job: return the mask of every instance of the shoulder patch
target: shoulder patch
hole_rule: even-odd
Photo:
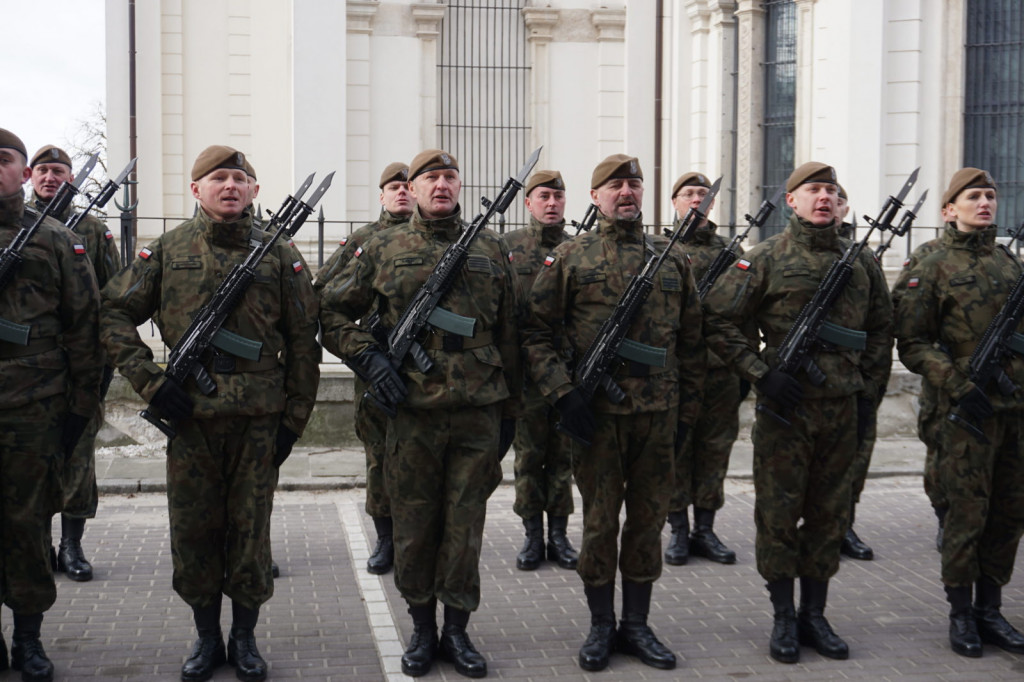
[[[910,278],[907,284],[907,288],[917,288],[920,283],[920,279],[916,277]]]
[[[363,249],[360,245],[353,254],[355,258],[359,258],[363,253]]]
[[[104,235],[105,239],[109,240],[113,239],[113,235],[111,231],[109,229],[105,231]]]
[[[302,262],[297,260],[298,261],[293,262],[292,267],[294,272],[297,273],[301,272],[303,269]]]
[[[152,251],[144,246],[139,253],[139,257],[144,260],[148,260],[152,255]]]
[[[344,237],[338,241],[340,246],[344,246],[346,245],[348,241],[348,237]]]
[[[905,268],[910,264],[911,260],[908,256],[903,262],[902,268],[903,267]]]
[[[736,263],[736,267],[742,270],[747,271],[751,266],[751,262],[747,260],[743,259],[739,259]]]
[[[545,258],[544,263],[544,265],[548,267],[552,265],[555,261],[556,259],[554,255],[549,255]]]
[[[84,255],[86,252],[86,247],[82,244],[73,244],[74,253],[77,255]]]
[[[514,262],[514,257],[512,252],[509,252],[508,255],[508,260],[510,263]]]

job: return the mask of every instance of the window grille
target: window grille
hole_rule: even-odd
[[[784,184],[794,167],[795,114],[796,102],[796,8],[793,0],[765,0],[764,7],[766,16],[764,113],[763,186],[763,199],[769,198]],[[781,232],[786,222],[786,211],[775,210],[762,230],[762,238]]]

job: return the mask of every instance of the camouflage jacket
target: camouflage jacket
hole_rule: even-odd
[[[923,376],[924,380],[957,400],[975,387],[968,377],[969,357],[991,321],[1001,309],[1013,285],[1021,273],[1021,263],[1009,250],[995,243],[997,227],[973,232],[962,232],[949,223],[938,245],[912,266],[901,280],[897,294],[896,329],[897,344],[901,361],[912,371]],[[1003,396],[995,386],[982,386],[994,406],[1003,409],[1024,407],[1019,396]],[[1019,385],[1024,381],[1024,357],[1014,354],[1004,368],[1011,380]]]
[[[838,237],[836,225],[817,229],[793,214],[784,231],[754,246],[720,277],[703,302],[709,345],[735,372],[753,384],[776,364],[776,352],[803,308],[810,300],[833,263],[851,243]],[[893,316],[890,296],[881,270],[869,252],[861,252],[854,265],[852,277],[828,315],[827,321],[846,328],[866,332],[866,348],[862,350],[830,345],[817,348],[812,358],[828,379],[820,386],[813,386],[803,372],[797,373],[808,399],[849,396],[858,393],[877,399],[885,389],[891,369]],[[759,338],[742,326],[754,321],[764,343],[764,348],[759,350]]]
[[[641,221],[614,221],[600,214],[596,228],[556,247],[546,259],[530,293],[530,317],[524,332],[524,348],[531,377],[552,404],[573,389],[571,371],[551,343],[555,332],[564,325],[568,342],[578,358],[586,353],[604,321],[610,317],[631,278],[643,268],[649,243],[659,254],[669,242],[664,236],[645,237]],[[707,354],[702,335],[700,305],[687,257],[678,245],[667,257],[655,277],[653,289],[627,333],[627,339],[667,351],[665,368],[651,367],[647,376],[631,376],[625,363],[611,374],[628,397],[618,405],[611,403],[603,390],[598,390],[591,404],[595,412],[617,414],[678,410],[678,419],[693,424],[701,402]]]
[[[121,263],[120,254],[113,234],[102,221],[91,215],[86,215],[76,227],[75,232],[84,243],[89,260],[92,264],[100,288],[104,287],[109,280],[121,269]],[[54,216],[60,222],[66,224],[75,212],[74,207],[69,206],[62,215]],[[35,207],[42,212],[48,202],[43,200],[33,192]]]
[[[234,223],[213,222],[202,209],[196,216],[172,229],[141,250],[133,262],[104,288],[100,335],[114,364],[144,399],[150,400],[163,381],[161,368],[153,361],[153,353],[137,332],[137,327],[152,317],[166,345],[173,347],[191,323],[192,316],[212,295],[233,266],[242,262],[250,251],[249,236],[266,241],[271,235],[253,228],[248,214]],[[204,418],[219,416],[253,416],[282,412],[282,425],[301,435],[313,409],[319,377],[319,347],[316,341],[318,306],[309,276],[304,273],[296,250],[280,240],[258,266],[256,278],[222,328],[263,344],[260,363],[274,357],[278,361],[268,368],[258,366],[229,373],[209,372],[217,390],[205,397],[191,380],[184,385],[196,404],[195,417]]]
[[[516,319],[518,304],[514,279],[504,246],[496,233],[484,228],[472,242],[467,261],[440,305],[449,312],[476,319],[474,334],[461,350],[443,350],[442,343],[447,334],[433,327],[425,338],[419,339],[435,367],[427,374],[420,372],[408,356],[400,369],[410,390],[406,405],[418,409],[449,409],[464,406],[480,406],[503,402],[503,417],[512,418],[518,416],[521,375]],[[324,348],[349,361],[375,343],[373,336],[357,323],[377,305],[384,327],[393,328],[446,249],[464,229],[460,209],[445,219],[423,220],[417,206],[407,227],[372,237],[356,250],[339,275],[326,286],[321,295],[321,318]]]
[[[16,408],[53,395],[67,394],[71,411],[82,416],[91,416],[98,405],[102,362],[98,339],[99,289],[83,244],[56,220],[47,218],[21,252],[23,260],[12,280],[0,293],[0,320],[30,327],[28,346],[0,340],[0,409]],[[39,214],[25,206],[23,195],[20,191],[14,195],[0,198],[0,245],[7,247],[23,224],[33,224]]]
[[[410,216],[397,216],[382,208],[379,220],[364,225],[339,241],[339,246],[324,263],[318,271],[314,284],[314,289],[320,294],[328,282],[339,274],[357,249],[372,236],[383,230],[408,222]]]
[[[517,277],[524,303],[543,264],[544,258],[558,245],[572,238],[564,230],[564,220],[555,225],[545,226],[531,216],[528,227],[501,235],[508,250]]]

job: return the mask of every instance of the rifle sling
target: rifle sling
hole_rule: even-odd
[[[492,345],[494,336],[490,330],[483,330],[473,337],[468,337],[455,334],[442,334],[436,333],[428,334],[420,345],[425,349],[453,352],[472,349]]]
[[[46,337],[33,339],[24,344],[16,343],[0,342],[0,359],[5,360],[30,356],[40,354],[55,349],[58,345],[55,337]]]

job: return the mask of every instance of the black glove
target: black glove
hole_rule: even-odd
[[[503,460],[511,446],[515,437],[516,427],[516,421],[513,419],[502,419],[500,424],[499,439],[499,461]]]
[[[675,452],[678,456],[684,447],[690,426],[686,423],[678,420],[674,443]]]
[[[978,387],[974,387],[957,401],[959,406],[970,415],[975,422],[981,422],[990,417],[994,414],[994,409],[987,395]]]
[[[88,417],[69,412],[64,422],[61,440],[61,447],[66,457],[70,457],[83,434],[89,421]]]
[[[273,460],[273,465],[279,468],[286,460],[292,451],[293,447],[299,436],[290,429],[280,424],[275,441],[275,454]]]
[[[192,414],[194,409],[194,402],[178,381],[167,375],[164,381],[152,398],[150,404],[164,417],[172,421],[189,418]]]
[[[856,399],[857,411],[857,424],[856,429],[858,447],[863,443],[873,420],[875,412],[875,402],[870,398],[859,394]]]
[[[589,406],[578,388],[574,388],[571,392],[556,401],[555,406],[561,416],[560,424],[566,433],[576,440],[585,445],[589,445],[596,430],[596,421]]]
[[[368,380],[377,396],[391,405],[396,405],[404,401],[409,393],[402,379],[383,352],[372,345],[354,359],[362,368]]]
[[[803,398],[804,393],[801,384],[793,377],[779,370],[772,369],[760,379],[756,383],[757,388],[763,395],[777,403],[786,410],[793,409]]]
[[[739,390],[740,402],[744,401],[749,394],[752,388],[752,384],[748,381],[744,379],[740,379]]]

